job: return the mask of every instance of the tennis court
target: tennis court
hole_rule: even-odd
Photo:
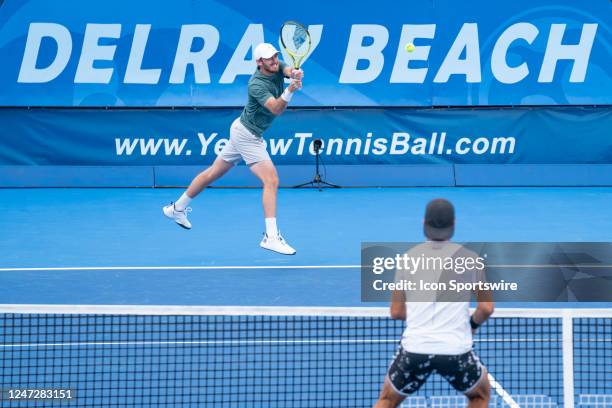
[[[404,323],[388,319],[386,306],[360,302],[359,243],[368,240],[417,240],[422,233],[419,221],[424,203],[440,194],[451,198],[457,205],[458,220],[470,228],[456,231],[461,240],[519,241],[533,238],[537,230],[540,241],[572,239],[579,235],[605,241],[611,229],[601,217],[583,215],[605,213],[612,190],[603,188],[480,188],[471,189],[399,189],[283,190],[279,198],[284,202],[286,233],[304,250],[289,259],[260,249],[243,237],[256,235],[262,226],[243,213],[259,211],[257,190],[208,189],[193,214],[194,229],[185,231],[162,217],[159,207],[175,190],[75,189],[1,190],[2,230],[14,232],[2,235],[2,264],[0,294],[2,300],[2,387],[41,386],[73,390],[73,406],[91,406],[368,407],[376,400],[384,374],[398,343]],[[538,303],[528,304],[499,304],[493,319],[476,336],[475,347],[494,379],[492,406],[562,407],[569,397],[576,407],[606,407],[611,397],[612,313],[608,304]],[[465,399],[438,378],[405,402],[404,406],[429,407],[465,406]],[[11,402],[9,406],[59,406],[67,403],[55,400],[44,402]],[[302,209],[319,207],[314,228]],[[365,202],[349,214],[339,211],[346,202]],[[523,216],[535,200],[541,203],[541,211],[532,211],[530,219]],[[30,214],[28,228],[18,228],[24,213]],[[13,205],[28,196],[26,207]],[[227,206],[231,200],[247,203],[240,206]]]
[[[610,0],[462,0],[355,0],[350,2],[319,0],[283,4],[224,0],[0,0],[0,347],[0,407],[69,407],[352,408],[396,405],[434,371],[428,382],[401,403],[403,408],[460,408],[486,405],[488,390],[479,357],[487,368],[493,408],[612,408],[612,36]],[[469,289],[445,291],[454,282]],[[487,297],[493,284],[495,312]]]

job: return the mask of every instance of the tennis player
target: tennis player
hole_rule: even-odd
[[[248,82],[248,101],[239,118],[235,119],[230,128],[230,139],[211,166],[194,178],[189,187],[176,202],[171,203],[163,208],[164,215],[173,220],[180,226],[186,229],[191,229],[191,224],[186,215],[192,210],[188,206],[191,201],[210,184],[221,177],[243,159],[251,170],[263,183],[263,205],[265,221],[265,232],[260,247],[291,256],[297,252],[284,240],[277,226],[276,215],[277,193],[279,181],[276,169],[269,156],[262,136],[276,117],[284,112],[295,91],[301,89],[303,74],[302,70],[293,68],[278,60],[278,51],[270,43],[261,43],[253,50],[253,57],[257,64],[257,69]],[[293,79],[289,86],[284,89],[284,77]]]
[[[432,373],[437,373],[446,379],[450,385],[468,398],[469,408],[487,407],[490,395],[490,387],[486,369],[472,349],[472,336],[478,327],[484,323],[494,311],[494,305],[490,293],[481,291],[476,294],[478,303],[475,311],[470,317],[469,302],[472,294],[468,293],[460,298],[446,298],[438,293],[418,293],[394,291],[390,308],[391,319],[406,320],[406,327],[402,337],[400,346],[388,370],[380,396],[374,407],[379,408],[398,407],[406,397],[419,389]],[[478,257],[475,253],[449,241],[454,232],[454,208],[448,200],[436,199],[427,205],[424,223],[424,231],[428,241],[411,249],[406,255],[418,257],[425,256],[444,259],[463,257]],[[441,281],[447,272],[460,277],[463,281],[484,278],[484,267],[470,272],[418,271],[422,275],[437,275],[434,280]],[[406,271],[396,270],[396,281],[406,278]]]

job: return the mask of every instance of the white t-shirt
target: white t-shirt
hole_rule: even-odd
[[[445,302],[416,302],[407,304],[406,327],[403,333],[401,343],[403,348],[409,352],[423,354],[432,354],[453,355],[462,354],[472,349],[472,336],[469,321],[469,303]]]
[[[406,327],[401,340],[402,347],[409,352],[423,354],[430,354],[453,355],[462,354],[472,349],[472,334],[469,322],[470,316],[469,305],[470,299],[464,295],[453,302],[441,301],[444,297],[418,291],[411,293],[406,291]],[[413,257],[427,257],[444,259],[462,257],[478,257],[475,253],[464,248],[460,245],[448,242],[426,242],[412,248],[406,255]],[[411,274],[409,278],[413,280],[419,274],[426,276],[433,281],[444,281],[449,279],[449,275],[443,276],[444,271],[427,269],[418,271],[417,275]],[[464,280],[484,279],[483,268],[472,271],[450,276],[450,278],[459,277]],[[396,281],[406,277],[406,271],[396,270]]]

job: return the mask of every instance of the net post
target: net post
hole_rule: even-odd
[[[562,341],[563,371],[563,392],[564,408],[574,408],[574,357],[573,353],[574,349],[573,344],[573,327],[574,311],[571,309],[564,309],[562,316]]]

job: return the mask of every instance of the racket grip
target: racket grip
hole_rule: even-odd
[[[302,75],[303,75],[302,71],[298,68],[293,68],[291,72],[290,77],[292,79],[298,79],[297,76],[298,73],[302,73]],[[300,80],[303,78],[299,78]]]

